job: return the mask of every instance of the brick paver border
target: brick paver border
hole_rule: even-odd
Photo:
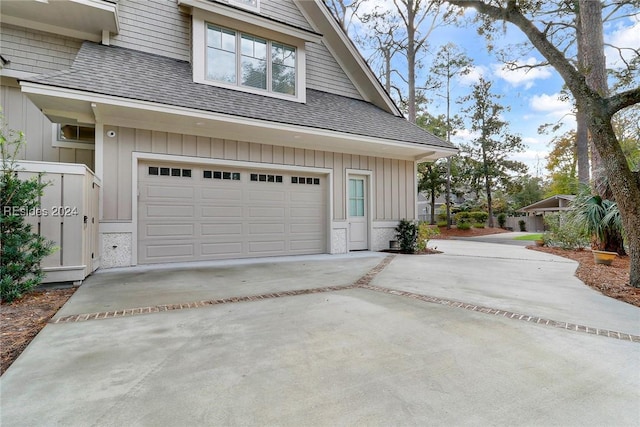
[[[245,296],[206,300],[179,304],[166,304],[128,309],[84,314],[75,314],[52,319],[48,322],[55,324],[80,322],[103,319],[125,317],[169,311],[197,308],[223,304],[247,302],[284,297],[339,291],[350,289],[364,289],[441,305],[517,320],[568,330],[633,342],[640,343],[640,336],[553,320],[463,302],[416,293],[371,285],[372,280],[389,265],[396,255],[388,255],[364,275],[351,284],[338,286],[330,286]]]

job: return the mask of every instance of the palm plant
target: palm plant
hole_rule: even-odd
[[[593,194],[587,189],[583,189],[576,197],[572,203],[571,219],[575,225],[581,228],[587,237],[591,237],[592,249],[616,252],[621,255],[625,255],[624,242],[624,231],[622,221],[618,207],[615,202]]]

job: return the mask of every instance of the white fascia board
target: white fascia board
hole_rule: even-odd
[[[424,145],[408,142],[351,134],[329,130],[306,127],[298,125],[286,124],[236,116],[221,113],[209,112],[177,106],[171,106],[145,101],[125,99],[108,95],[90,93],[78,90],[56,87],[27,82],[21,82],[22,92],[26,94],[40,95],[66,99],[71,99],[91,103],[95,103],[98,109],[100,104],[155,112],[194,118],[200,118],[204,120],[214,120],[241,125],[274,129],[297,133],[369,143],[381,146],[416,149],[421,148],[428,153],[442,153],[452,155],[457,153],[457,149],[452,148]]]
[[[369,81],[373,88],[384,101],[388,108],[398,116],[404,116],[388,93],[384,90],[380,82],[357,49],[346,34],[342,30],[327,8],[322,4],[322,0],[293,0],[307,20],[308,22],[314,22],[306,9],[305,5],[315,4],[325,20],[332,28],[333,32],[337,35],[344,46],[349,52],[363,73],[368,77]],[[362,85],[350,70],[350,67],[346,67],[341,57],[329,43],[324,44],[341,66],[344,72],[348,74],[352,82],[359,88],[361,93],[366,94],[366,90],[362,89]],[[327,39],[326,34],[324,39]]]
[[[178,5],[204,10],[212,13],[268,29],[307,41],[317,43],[321,41],[322,35],[300,28],[292,26],[248,12],[240,10],[221,4],[204,0],[178,0]]]

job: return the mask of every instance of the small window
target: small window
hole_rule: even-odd
[[[53,136],[52,147],[68,148],[77,148],[95,150],[95,128],[90,126],[84,126],[72,124],[53,124]]]
[[[222,172],[218,171],[214,171],[213,174],[213,178],[216,179],[222,179]]]
[[[259,177],[259,181],[262,182],[266,182],[267,180],[267,176],[263,174],[260,174]]]
[[[306,184],[312,185],[313,183],[313,178],[309,177],[307,177],[306,180]]]
[[[251,174],[250,176],[250,180],[252,181],[256,181],[257,183],[258,179],[258,174]]]
[[[276,183],[282,183],[283,181],[283,177],[279,175],[277,176],[276,177]]]
[[[320,179],[318,178],[314,178],[314,185],[320,185]]]
[[[305,184],[306,182],[306,181],[305,177],[299,177],[298,179],[298,183],[301,184]]]
[[[191,177],[191,169],[182,169],[182,176],[185,177]]]
[[[291,183],[296,184],[298,183],[298,177],[291,177]]]
[[[275,176],[273,175],[268,175],[267,177],[267,181],[270,182],[275,182]]]
[[[206,171],[203,171],[203,178],[207,179],[211,179],[213,175],[212,176],[212,171],[208,170],[204,170]]]
[[[241,177],[241,174],[236,172],[232,173],[232,180],[236,180],[239,181]]]
[[[169,176],[170,174],[170,169],[168,168],[160,168],[160,175],[163,176]]]
[[[159,175],[159,168],[157,167],[149,167],[148,170],[148,174],[151,175]]]
[[[231,180],[231,173],[229,172],[223,172],[223,179],[227,180]]]
[[[171,171],[171,176],[177,177],[181,176],[181,170],[178,168],[172,168]]]

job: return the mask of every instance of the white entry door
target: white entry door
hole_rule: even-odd
[[[349,235],[349,250],[364,250],[368,249],[368,219],[366,190],[367,182],[366,177],[350,177],[348,188],[348,213]]]

